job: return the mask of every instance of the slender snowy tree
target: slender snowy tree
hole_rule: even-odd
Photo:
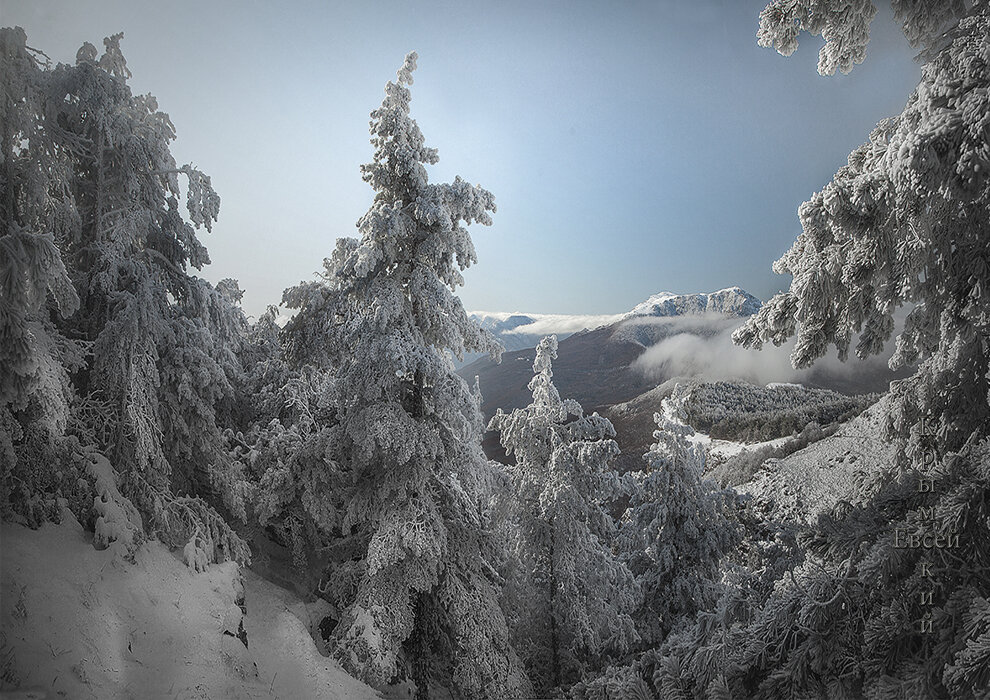
[[[622,522],[622,552],[643,590],[644,600],[636,619],[641,635],[648,644],[657,645],[672,628],[714,603],[717,592],[716,581],[720,560],[738,540],[737,527],[729,515],[732,502],[731,492],[721,490],[704,477],[705,451],[687,439],[694,431],[684,421],[684,395],[677,392],[663,402],[663,412],[653,415],[658,428],[653,434],[657,441],[643,457],[646,466],[637,476],[637,484]]]
[[[552,381],[552,360],[557,356],[557,336],[547,336],[537,345],[533,379],[529,385],[534,400],[527,407],[505,414],[500,410],[492,419],[488,429],[499,431],[502,444],[516,462],[509,470],[513,481],[509,544],[511,552],[505,601],[513,624],[513,635],[533,676],[543,691],[572,685],[586,673],[602,667],[609,658],[624,654],[638,639],[630,614],[639,603],[639,591],[630,572],[613,552],[617,528],[606,506],[623,495],[621,480],[608,463],[619,452],[612,423],[596,414],[586,417],[576,400],[562,400]]]
[[[458,178],[451,184],[429,184],[425,165],[437,162],[436,150],[425,147],[423,135],[409,115],[410,90],[417,54],[410,53],[398,73],[398,81],[386,84],[384,102],[370,115],[374,162],[362,167],[363,176],[376,192],[371,209],[358,221],[360,239],[340,238],[320,280],[287,290],[283,302],[299,311],[285,328],[293,357],[334,368],[334,381],[323,400],[335,419],[334,438],[323,455],[324,471],[345,483],[331,498],[341,505],[339,532],[354,541],[360,574],[331,640],[331,652],[350,670],[371,683],[384,683],[395,677],[403,655],[414,659],[413,675],[423,698],[432,683],[452,684],[460,697],[509,697],[523,680],[498,602],[491,564],[495,554],[480,507],[487,463],[481,451],[480,399],[455,373],[447,351],[459,356],[466,350],[500,353],[496,340],[470,320],[453,290],[464,281],[460,271],[477,260],[465,223],[489,224],[495,201],[491,194]]]
[[[889,432],[910,438],[906,453],[920,455],[920,422],[923,417],[935,428],[941,453],[960,448],[974,429],[985,432],[990,419],[990,344],[990,245],[990,133],[988,127],[990,76],[990,5],[975,2],[967,11],[962,2],[893,2],[894,9],[912,43],[928,45],[930,60],[923,68],[921,81],[901,115],[883,120],[827,186],[798,209],[803,232],[773,269],[794,276],[789,290],[774,297],[733,337],[736,342],[753,347],[798,336],[792,360],[795,367],[809,367],[832,343],[844,360],[857,333],[856,354],[861,357],[880,352],[893,330],[893,312],[900,306],[912,306],[890,365],[918,364],[916,376],[892,387],[896,400],[887,423]],[[870,3],[855,3],[857,10],[828,10],[823,2],[772,3],[761,16],[761,42],[788,54],[793,49],[799,29],[817,31],[836,22],[836,29],[827,31],[824,55],[843,54],[843,45],[865,45]]]

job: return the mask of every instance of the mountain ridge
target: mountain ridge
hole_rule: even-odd
[[[763,302],[736,285],[708,293],[679,294],[665,291],[653,295],[626,312],[615,314],[548,314],[523,312],[469,311],[468,315],[499,338],[507,352],[522,350],[535,347],[544,336],[554,334],[561,341],[580,331],[592,331],[626,321],[679,316],[701,316],[707,314],[718,314],[730,317],[740,317],[756,314]],[[461,368],[482,357],[481,353],[468,353],[457,366]]]

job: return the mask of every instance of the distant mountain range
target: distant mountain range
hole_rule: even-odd
[[[642,319],[690,315],[716,314],[726,317],[741,317],[756,313],[761,305],[761,301],[738,287],[732,287],[715,292],[683,295],[666,292],[657,293],[625,313],[606,315],[564,315],[475,311],[469,314],[484,328],[491,331],[502,343],[507,352],[534,348],[543,337],[555,333],[560,341],[577,332],[595,329],[638,318]],[[463,367],[485,355],[470,352],[457,367]]]
[[[646,426],[648,439],[652,414],[673,385],[668,381],[678,376],[714,379],[748,379],[731,375],[734,367],[729,363],[717,377],[706,374],[726,356],[748,352],[732,347],[727,335],[746,318],[758,311],[763,302],[736,286],[705,294],[680,295],[667,292],[656,294],[623,314],[594,316],[477,312],[472,315],[501,340],[507,349],[498,365],[487,356],[478,357],[456,371],[471,383],[478,375],[483,398],[482,410],[488,419],[500,408],[506,411],[526,406],[532,398],[527,386],[533,375],[534,347],[544,335],[555,333],[560,341],[553,367],[554,381],[562,397],[579,400],[586,413],[614,414],[613,405],[628,404],[616,426],[620,447],[639,450],[645,437],[626,433]],[[891,373],[881,361],[861,365],[824,365],[802,375],[798,381],[806,385],[849,393],[886,391],[890,380],[906,375]],[[504,458],[495,434],[486,435],[485,450],[491,457]],[[768,348],[757,357],[786,365],[787,360],[778,348]],[[694,361],[701,355],[709,362],[695,371]],[[639,458],[630,451],[625,461]],[[663,359],[655,359],[660,349]],[[655,391],[664,384],[666,391]]]

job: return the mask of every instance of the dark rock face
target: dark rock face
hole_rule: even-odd
[[[325,643],[329,642],[332,634],[338,623],[338,620],[330,616],[326,616],[320,621],[318,628],[321,637]]]

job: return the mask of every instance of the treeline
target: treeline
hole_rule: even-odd
[[[813,422],[823,426],[843,422],[859,414],[879,398],[877,394],[846,396],[833,391],[786,384],[780,384],[763,387],[745,382],[718,382],[693,384],[685,400],[685,414],[688,424],[714,438],[742,442],[762,442],[796,434]]]

